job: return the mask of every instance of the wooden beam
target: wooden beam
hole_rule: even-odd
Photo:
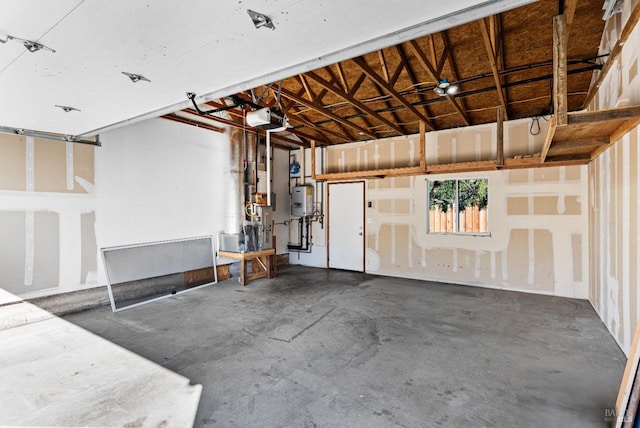
[[[496,140],[497,146],[496,148],[497,158],[496,157],[498,167],[502,167],[504,164],[504,117],[503,113],[502,108],[497,108],[497,120],[496,124],[497,128],[497,136]]]
[[[348,93],[353,96],[355,95],[355,94],[360,88],[362,84],[366,79],[366,75],[362,72],[356,81],[352,86],[349,92]]]
[[[400,127],[390,121],[374,111],[350,95],[342,91],[323,79],[312,71],[306,73],[306,76],[311,79],[330,92],[344,99],[357,109],[367,114],[388,126],[390,128],[395,131],[400,135],[404,134]]]
[[[551,116],[547,133],[541,152],[540,159],[540,163],[544,163],[550,147],[556,130],[556,116]]]
[[[315,175],[317,180],[349,180],[361,178],[377,178],[403,176],[419,175],[423,173],[420,167],[416,166],[417,167],[404,167],[381,169],[360,171],[356,171],[336,173],[328,173]]]
[[[614,144],[621,139],[623,135],[630,131],[640,124],[640,118],[633,118],[635,119],[630,119],[624,122],[613,132],[609,138],[608,144],[603,146],[597,147],[591,154],[591,159],[595,159],[603,152]]]
[[[568,28],[572,25],[577,3],[577,0],[564,0],[564,14],[566,17],[566,22]]]
[[[344,91],[348,93],[350,93],[350,91],[349,86],[344,74],[341,63],[336,63],[335,66],[336,67],[336,71],[340,80]]]
[[[331,134],[346,142],[351,142],[351,137],[350,137],[328,128],[324,128],[317,125],[300,113],[299,115],[295,115],[289,116],[289,121],[296,121],[300,123],[305,126],[309,127],[316,130],[317,132],[321,132]],[[329,144],[333,144],[332,142],[328,141]]]
[[[300,97],[284,88],[282,88],[281,91],[282,96],[295,101],[337,122],[354,129],[362,135],[366,135],[374,139],[377,138],[376,134],[349,121],[323,108],[323,106]]]
[[[568,124],[572,125],[584,123],[589,123],[613,120],[640,118],[640,105],[636,106],[624,107],[595,111],[579,112],[573,112],[568,114]]]
[[[537,157],[512,159],[506,158],[505,161],[505,165],[500,169],[530,169],[544,167],[568,166],[583,165],[587,164],[591,161],[587,158],[568,160],[551,160],[544,162],[540,162],[540,158],[536,156]]]
[[[496,84],[496,89],[502,109],[501,109],[506,120],[508,120],[508,113],[506,100],[503,87],[502,86],[502,79],[499,72],[497,64],[497,57],[495,47],[495,41],[492,41],[490,35],[486,19],[479,19],[479,24],[488,58],[489,58],[490,65],[493,75],[494,81]]]
[[[328,181],[331,180],[350,180],[359,179],[392,177],[424,175],[426,173],[418,166],[416,167],[403,167],[335,173],[316,174],[316,180]],[[468,172],[490,171],[498,168],[497,164],[495,160],[463,162],[445,164],[429,165],[427,174],[442,174]],[[500,169],[528,169],[546,167],[566,166],[583,165],[589,163],[589,158],[570,159],[566,159],[541,163],[539,157],[535,156],[533,157],[510,159],[505,159],[505,165]]]
[[[415,40],[409,41],[409,45],[418,60],[433,80],[440,82],[440,77],[437,73],[424,54]],[[465,125],[470,125],[466,112],[458,104],[455,99],[448,95],[444,96],[450,104],[453,105],[456,110],[462,117]]]
[[[328,81],[325,81],[330,85],[335,85],[336,88],[340,89],[340,84],[338,80],[338,79],[333,72],[330,67],[325,67],[324,69],[329,75],[332,80]],[[374,127],[370,121],[368,116],[365,116],[361,118],[365,124],[366,128],[369,129],[374,129]],[[323,88],[323,91],[329,91],[325,88]],[[341,92],[345,93],[347,92],[343,91]]]
[[[390,81],[390,77],[388,68],[384,54],[383,50],[381,48],[379,51],[378,49],[378,54],[383,75],[383,76],[387,83],[391,82]]]
[[[567,40],[566,19],[565,15],[556,15],[553,19],[553,65],[554,69],[553,90],[553,96],[554,114],[558,126],[563,126],[567,124],[567,53]]]
[[[352,60],[374,83],[381,87],[395,99],[406,107],[420,119],[425,122],[429,122],[429,119],[422,114],[410,103],[392,87],[380,76],[372,70],[362,57],[359,57]]]
[[[395,45],[395,47],[403,65],[409,77],[411,82],[414,87],[419,83],[415,73],[411,67],[409,62],[406,56],[404,49],[401,44]],[[423,108],[426,116],[430,118],[431,115],[427,105],[423,104]],[[435,129],[434,123],[430,120],[425,124],[431,129]],[[418,95],[420,100],[424,102],[425,97],[423,92],[420,90]]]
[[[494,170],[498,168],[495,160],[488,160],[486,161],[458,162],[456,163],[446,164],[428,165],[428,171],[430,174],[447,173],[452,173],[481,171]]]
[[[315,140],[311,140],[311,176],[312,180],[316,180],[316,154],[315,156],[316,149]]]
[[[606,62],[600,72],[595,82],[590,88],[584,103],[583,107],[587,107],[597,92],[604,79],[608,74],[612,66],[616,63],[618,58],[622,51],[622,48],[628,40],[631,34],[640,20],[640,2],[637,2],[626,23],[619,38],[614,47],[610,52]]]
[[[161,116],[164,119],[204,129],[220,133],[224,133],[226,129],[209,124],[203,122],[190,119],[180,116],[174,113],[172,113]]]
[[[421,121],[419,125],[419,129],[420,137],[419,135],[420,153],[420,167],[423,172],[427,173],[426,156],[426,124]]]

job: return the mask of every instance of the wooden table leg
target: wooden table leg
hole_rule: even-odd
[[[247,274],[246,270],[247,270],[246,264],[247,260],[241,260],[240,263],[240,283],[244,286],[246,286],[247,282]]]

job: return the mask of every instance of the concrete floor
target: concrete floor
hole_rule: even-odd
[[[107,306],[64,318],[186,377],[203,386],[196,422],[197,427],[326,427],[333,426],[368,427],[605,427],[605,409],[613,407],[626,359],[587,301],[309,268],[289,266],[280,269],[277,279],[254,281],[244,288],[234,279],[113,315]]]

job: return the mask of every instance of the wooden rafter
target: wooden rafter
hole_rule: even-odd
[[[611,67],[618,63],[617,60],[622,51],[622,48],[625,44],[633,31],[640,20],[640,2],[637,2],[634,8],[629,16],[625,25],[615,45],[611,51],[604,66],[600,72],[595,82],[591,86],[584,103],[584,107],[588,105],[594,97],[603,81],[608,74]]]
[[[287,117],[292,122],[297,122],[305,126],[315,130],[322,135],[327,134],[331,134],[338,138],[342,141],[350,141],[351,137],[330,129],[321,127],[310,120],[303,115],[296,115]],[[322,142],[325,144],[334,144],[329,140]],[[312,136],[308,139],[314,139]]]
[[[372,138],[377,138],[376,134],[367,129],[361,127],[327,110],[321,105],[315,102],[309,101],[291,92],[284,88],[282,88],[281,92],[284,97],[295,101],[337,122],[354,129],[361,135],[366,135]]]
[[[176,122],[193,126],[220,133],[224,133],[226,131],[222,128],[200,121],[193,120],[180,116],[175,113],[171,113],[162,116],[162,118]]]
[[[499,99],[504,117],[505,120],[508,120],[508,112],[506,98],[504,89],[502,85],[502,79],[499,73],[497,61],[497,44],[495,38],[491,38],[488,21],[483,18],[478,21],[481,31],[485,48],[489,61],[496,86]]]
[[[438,82],[440,81],[440,77],[435,69],[429,62],[427,58],[415,40],[409,41],[409,46],[420,63],[434,81]],[[456,100],[452,97],[448,95],[444,96],[448,101],[455,109],[462,118],[467,127],[470,123],[465,110],[463,110]]]
[[[312,102],[321,105],[320,96],[324,96],[327,92],[324,88],[319,95],[316,95],[307,83],[305,78],[303,75],[299,75],[298,77],[303,87],[303,89],[296,94],[300,98],[304,92],[307,96]],[[301,118],[303,122],[306,126],[311,126],[322,134],[324,130],[326,133],[327,128],[321,128],[315,124],[307,116],[300,112],[296,115]],[[348,131],[342,124],[338,123],[337,126],[341,130],[343,134],[333,134],[341,136],[339,138],[344,138],[348,141],[352,139],[351,135]],[[292,109],[294,104],[295,104],[295,100],[292,100],[292,105],[286,110]]]
[[[447,30],[443,30],[440,34],[445,51],[447,54],[447,58],[450,65],[451,70],[454,81],[459,80],[458,68],[453,56],[453,51],[450,47],[449,39]],[[464,99],[460,97],[457,101],[459,102],[462,109],[465,113],[466,120],[470,123],[467,112]]]
[[[361,73],[356,81],[351,87],[351,88],[348,93],[351,95],[355,95],[358,90],[359,90],[366,79],[366,75],[363,73]]]
[[[343,90],[348,93],[350,93],[350,90],[349,85],[345,77],[342,67],[341,63],[338,63],[334,64],[338,76],[342,85]]]
[[[389,86],[393,86],[397,80],[403,68],[399,67],[391,78],[386,80]],[[405,131],[404,126],[400,125],[401,120],[397,113],[395,110],[391,110],[391,115],[393,119],[400,128],[403,134]],[[381,97],[386,97],[388,94],[378,85],[374,83],[373,86],[377,93]],[[383,102],[386,108],[392,109],[392,105],[388,98],[384,98]],[[367,75],[363,73],[363,75]]]
[[[389,83],[390,83],[390,78],[389,71],[384,53],[383,49],[379,49],[381,50],[378,50],[378,54],[380,62],[380,64],[384,79]]]
[[[382,88],[396,100],[406,107],[421,120],[428,123],[430,120],[421,113],[401,95],[373,70],[369,66],[361,56],[352,60],[374,83]]]
[[[318,84],[332,93],[342,98],[352,105],[355,108],[365,113],[388,126],[390,128],[395,131],[400,135],[403,135],[403,131],[400,127],[374,111],[350,95],[342,91],[313,72],[306,72],[307,77],[313,80]]]
[[[407,59],[406,54],[402,45],[396,45],[396,49],[400,58],[402,64],[404,64],[404,68],[409,76],[411,82],[415,87],[419,82],[416,76]],[[421,121],[421,124],[424,123],[428,124],[429,128],[435,129],[434,123],[430,120],[427,122]],[[427,117],[431,115],[427,105],[423,104],[423,108]],[[425,97],[423,92],[419,92],[419,98],[421,102],[425,102]]]
[[[564,13],[566,17],[566,22],[567,26],[571,26],[572,25],[577,3],[577,0],[564,0]]]
[[[567,116],[568,112],[567,101],[567,38],[566,18],[565,15],[556,15],[553,20],[553,57],[554,67],[553,90],[553,103],[557,126],[563,126],[567,124]]]
[[[339,82],[337,78],[330,68],[329,67],[325,67],[325,71],[328,73],[332,80],[328,82],[326,82],[330,85],[334,85],[339,88]],[[373,125],[372,124],[367,116],[365,116],[361,118],[364,122],[367,128],[369,129],[373,129]],[[323,87],[323,90],[327,90],[327,89]],[[341,92],[345,93],[347,92],[343,91]]]

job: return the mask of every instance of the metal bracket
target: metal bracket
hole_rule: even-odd
[[[271,19],[267,16],[261,13],[248,9],[247,8],[247,12],[251,18],[256,28],[266,27],[275,30],[275,27]]]

